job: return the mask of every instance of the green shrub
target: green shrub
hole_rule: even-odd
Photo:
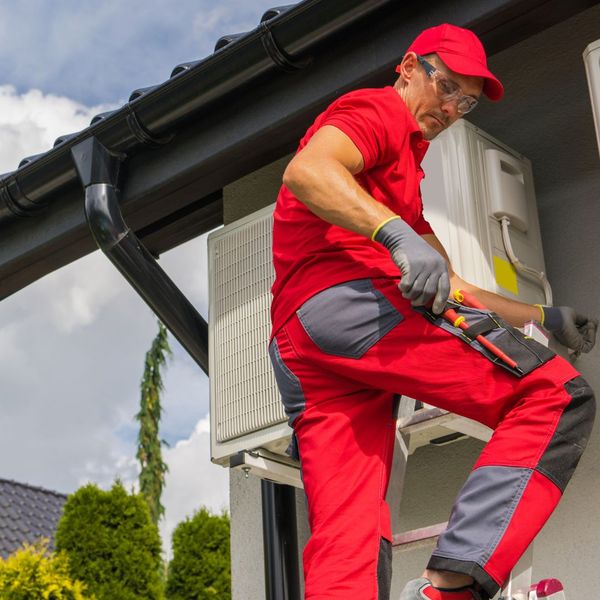
[[[230,524],[228,515],[213,516],[204,507],[191,518],[186,519],[177,526],[173,534],[173,558],[169,564],[167,584],[167,599],[172,600],[231,600],[230,542]]]
[[[68,560],[65,554],[47,554],[46,549],[47,543],[43,542],[36,545],[27,545],[4,560],[0,560],[0,600],[94,600],[92,596],[85,595],[85,586],[79,581],[72,580],[69,574]]]
[[[68,554],[71,575],[84,582],[89,590],[96,595],[98,600],[162,600],[164,596],[160,572],[162,564],[160,539],[157,526],[151,521],[148,505],[139,494],[128,494],[118,481],[110,491],[104,491],[92,484],[83,487],[68,497],[56,534],[56,548]]]

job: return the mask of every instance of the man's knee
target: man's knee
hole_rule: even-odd
[[[568,381],[564,386],[571,399],[564,409],[558,422],[555,430],[536,468],[540,472],[550,478],[563,492],[571,477],[588,442],[592,431],[596,410],[596,404],[594,394],[591,388],[584,378],[580,376]]]

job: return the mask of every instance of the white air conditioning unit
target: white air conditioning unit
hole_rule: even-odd
[[[236,467],[281,482],[301,487],[298,464],[285,454],[291,434],[276,385],[268,353],[268,343],[270,332],[270,289],[274,279],[271,252],[273,204],[209,235],[208,242],[209,272],[209,353],[211,440],[211,457],[213,461],[226,466]]]
[[[291,434],[280,400],[268,355],[270,291],[274,276],[271,258],[272,205],[209,235],[209,350],[211,426],[211,455],[214,462],[252,472],[260,476],[301,487],[298,465],[285,454]],[[516,274],[508,262],[503,246],[498,216],[505,214],[511,217],[511,238],[515,252],[524,263],[541,271],[544,265],[530,163],[526,159],[465,121],[459,121],[432,143],[423,165],[426,175],[422,185],[425,214],[447,250],[457,271],[462,277],[480,287],[531,303],[544,303],[544,293],[539,285]],[[476,436],[485,439],[485,431]]]
[[[510,221],[508,231],[513,252],[523,264],[540,273],[545,271],[544,261],[531,164],[529,160],[462,118],[432,142],[422,163],[425,175],[421,185],[425,216],[448,253],[455,271],[465,280],[487,290],[528,303],[547,304],[542,281],[516,272],[507,255],[502,235],[501,218],[508,217]]]

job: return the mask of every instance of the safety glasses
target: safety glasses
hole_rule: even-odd
[[[457,112],[462,115],[466,114],[473,110],[478,104],[478,100],[472,96],[464,95],[459,85],[447,77],[434,66],[417,53],[416,58],[423,67],[427,75],[433,82],[438,98],[445,102],[456,102]]]

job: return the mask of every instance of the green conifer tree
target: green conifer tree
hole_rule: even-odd
[[[136,456],[141,466],[141,470],[139,478],[140,492],[148,504],[153,522],[157,523],[164,512],[164,508],[160,501],[166,473],[168,469],[166,464],[162,459],[162,442],[159,435],[159,427],[162,410],[160,401],[163,385],[161,374],[161,367],[165,366],[167,358],[172,355],[165,326],[159,321],[159,331],[154,340],[150,349],[146,354],[144,371],[141,386],[141,393],[140,410],[136,417],[140,425],[138,437],[138,448]]]
[[[109,491],[102,490],[93,484],[88,484],[69,495],[56,531],[55,542],[57,551],[67,553],[70,577],[87,585],[87,594],[95,596],[97,600],[164,600],[164,585],[161,579],[161,541],[157,525],[152,522],[148,505],[140,494],[127,493],[122,484],[117,481]],[[46,598],[54,600],[54,596],[36,596],[35,600]]]
[[[230,519],[226,513],[219,516],[210,514],[208,510],[203,507],[191,517],[184,520],[176,528],[172,537],[173,558],[169,564],[167,586],[167,600],[231,600],[230,532]]]

